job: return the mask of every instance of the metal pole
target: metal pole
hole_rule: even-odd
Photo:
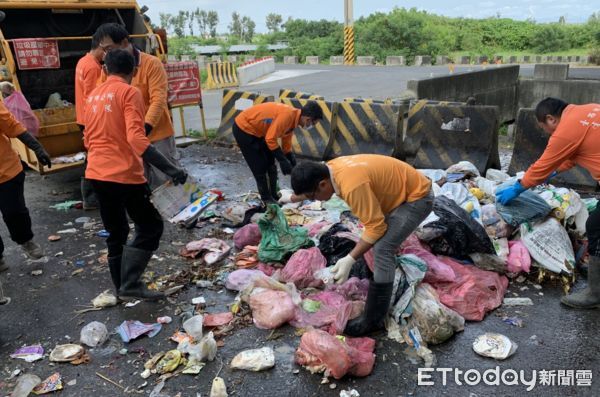
[[[353,19],[353,0],[344,0],[344,65],[354,65],[355,61],[354,36]]]

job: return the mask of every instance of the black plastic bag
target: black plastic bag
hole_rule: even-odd
[[[330,228],[319,240],[319,248],[324,257],[327,259],[327,267],[332,266],[336,264],[338,260],[349,254],[357,244],[353,240],[343,237],[336,236],[337,233],[350,231],[348,227],[341,223],[337,223]],[[352,267],[349,277],[356,277],[360,279],[372,279],[373,274],[367,265],[363,257],[360,257]]]

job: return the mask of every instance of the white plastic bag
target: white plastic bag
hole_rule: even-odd
[[[521,224],[521,240],[528,250],[532,258],[541,266],[553,272],[558,273],[565,272],[571,274],[575,265],[575,258],[573,248],[569,237],[566,231],[559,221],[551,217],[542,222],[534,224],[531,228],[526,224]]]
[[[108,338],[108,331],[106,327],[103,323],[97,321],[93,321],[82,328],[80,335],[80,342],[90,347],[95,347],[104,343]]]
[[[460,161],[460,162],[449,167],[446,171],[446,173],[450,174],[451,173],[463,173],[467,175],[480,176],[480,173],[478,169],[471,163],[467,161]]]
[[[203,327],[203,315],[196,315],[187,320],[183,323],[183,327],[187,334],[191,336],[193,339],[197,340],[201,339],[203,335],[202,331]]]
[[[272,347],[262,347],[264,348],[243,351],[236,355],[231,362],[231,368],[258,372],[267,369],[274,367],[275,363],[275,356]]]
[[[486,172],[485,178],[493,182],[503,182],[509,179],[510,177],[508,174],[500,170],[489,168]]]

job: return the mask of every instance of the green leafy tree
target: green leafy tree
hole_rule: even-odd
[[[254,37],[256,24],[249,17],[245,16],[241,19],[242,29],[241,36],[241,40],[244,42],[251,42],[253,37]]]
[[[279,32],[280,28],[282,24],[283,20],[282,16],[280,14],[270,13],[266,16],[266,26],[270,33],[274,33]]]
[[[243,28],[242,21],[239,13],[233,11],[232,16],[232,20],[228,27],[229,28],[229,32],[232,36],[236,36],[240,39],[242,38]]]
[[[215,38],[217,34],[217,28],[219,21],[219,17],[217,12],[215,11],[208,11],[207,14],[206,24],[207,28],[210,34],[210,37]]]

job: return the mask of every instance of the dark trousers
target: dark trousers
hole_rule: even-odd
[[[232,129],[234,137],[239,145],[242,154],[254,176],[267,174],[270,168],[275,167],[275,159],[271,151],[268,147],[264,139],[256,137],[245,132],[234,122]]]
[[[10,180],[0,184],[0,210],[4,221],[9,231],[11,239],[18,244],[22,244],[32,239],[33,235],[31,227],[31,219],[25,202],[24,193],[24,188],[25,174],[23,171]],[[4,251],[4,245],[0,236],[0,259]]]
[[[589,244],[588,249],[589,254],[596,257],[600,257],[600,203],[593,212],[591,212],[588,219],[586,223],[586,232],[588,239]]]
[[[148,251],[153,251],[157,249],[163,232],[163,222],[161,216],[150,201],[150,190],[147,184],[136,185],[92,180],[92,184],[97,195],[100,206],[100,214],[105,228],[110,234],[106,241],[108,249],[108,256],[113,257],[121,255],[129,233],[128,215],[135,224],[135,232],[134,239],[128,244],[136,248]]]

